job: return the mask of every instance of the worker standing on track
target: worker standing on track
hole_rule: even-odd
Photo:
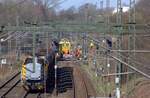
[[[55,59],[58,57],[58,43],[56,39],[54,39],[51,44],[50,51],[49,49],[48,53],[46,57],[49,64],[49,69],[51,70],[52,69],[53,71],[53,66],[55,65],[56,61]]]
[[[95,50],[95,46],[93,40],[91,40],[91,44],[90,42],[89,46],[90,58],[92,56],[93,58]]]
[[[109,38],[105,40],[107,41],[106,42],[108,46],[108,51],[109,53],[112,49],[112,40],[113,39]]]
[[[80,45],[79,44],[75,51],[75,56],[79,61],[81,58],[82,50]]]
[[[93,62],[95,54],[95,45],[93,41],[94,40],[91,40],[88,47],[89,48],[88,57],[88,65],[93,65]]]
[[[90,44],[90,49],[93,49],[94,48],[94,44],[92,40]]]

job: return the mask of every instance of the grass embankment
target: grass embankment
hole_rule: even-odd
[[[92,71],[92,65],[88,64],[84,64],[84,62],[81,67],[87,74],[91,80],[94,87],[98,96],[108,96],[111,91],[112,94],[114,87],[114,81],[108,82],[108,78],[105,78],[101,76],[96,75],[96,73],[93,69]],[[101,65],[97,66],[97,67],[101,67],[99,66]]]

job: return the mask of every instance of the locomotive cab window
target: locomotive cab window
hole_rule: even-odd
[[[44,59],[38,59],[37,63],[44,65]]]
[[[67,47],[70,45],[67,43],[66,46]]]

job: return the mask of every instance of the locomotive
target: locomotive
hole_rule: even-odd
[[[60,59],[67,60],[71,58],[72,57],[71,52],[71,44],[69,40],[65,38],[64,38],[60,40],[59,43],[59,52],[58,52],[60,56]]]
[[[23,87],[27,90],[43,90],[45,85],[45,82],[47,78],[48,69],[48,65],[44,57],[35,57],[34,60],[32,56],[28,57],[27,57],[22,65],[21,74],[21,79]]]
[[[57,51],[56,51],[57,49],[56,44],[58,44],[54,41],[53,41],[51,49],[48,54],[47,56],[38,56],[34,57],[34,60],[32,56],[27,57],[24,61],[22,65],[21,74],[21,79],[23,87],[27,90],[43,90],[45,86],[48,76],[49,73],[53,71],[54,71],[55,61],[55,56]]]
[[[49,52],[48,51],[48,55],[44,56],[37,56],[33,58],[33,56],[30,56],[25,59],[22,65],[21,72],[21,80],[23,87],[27,90],[44,90],[46,82],[48,78],[48,76],[49,74],[54,72],[55,69],[54,68],[56,59],[60,58],[65,59],[69,57],[70,57],[70,53],[71,45],[69,41],[70,40],[65,39],[61,39],[60,41],[53,40],[51,44],[51,48]],[[55,55],[58,54],[58,57]]]

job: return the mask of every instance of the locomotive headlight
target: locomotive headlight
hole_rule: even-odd
[[[38,79],[41,79],[41,76],[39,76]]]

